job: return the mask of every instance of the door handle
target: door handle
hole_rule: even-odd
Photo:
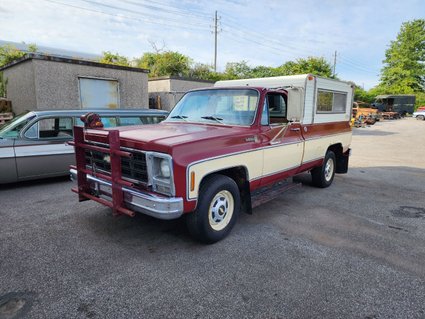
[[[289,130],[294,131],[300,131],[300,128],[292,128]]]

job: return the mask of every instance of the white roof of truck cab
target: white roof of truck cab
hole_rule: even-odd
[[[249,86],[270,88],[287,87],[305,87],[308,77],[313,77],[319,81],[332,82],[336,83],[343,84],[350,86],[353,84],[349,82],[345,82],[328,78],[324,78],[312,75],[313,74],[301,74],[303,75],[280,76],[275,77],[257,78],[234,80],[229,80],[217,81],[214,85],[215,87],[238,86]]]

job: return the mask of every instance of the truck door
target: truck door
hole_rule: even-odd
[[[297,170],[301,165],[303,154],[304,144],[301,132],[301,124],[298,122],[289,122],[287,118],[287,110],[286,95],[272,92],[266,95],[261,122],[262,126],[263,167],[261,186],[264,186],[286,177],[294,175]]]

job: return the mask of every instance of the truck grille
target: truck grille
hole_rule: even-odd
[[[146,184],[148,180],[146,157],[144,153],[134,152],[130,152],[134,155],[130,158],[121,157],[121,170],[122,178],[133,182]],[[105,160],[105,156],[109,156],[110,155],[101,152],[89,150],[85,150],[85,154],[86,164],[88,169],[95,170],[104,173],[110,174],[111,170],[110,162]]]

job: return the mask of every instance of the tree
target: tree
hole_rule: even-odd
[[[386,52],[385,56],[384,65],[381,71],[381,81],[379,85],[382,91],[393,94],[409,94],[417,92],[424,92],[425,82],[425,19],[419,19],[403,23],[395,41],[391,41],[390,45]]]
[[[296,69],[297,63],[293,61],[290,61],[286,62],[277,68],[277,73],[280,75],[292,75],[296,74]]]
[[[305,59],[303,58],[297,59],[295,63],[291,63],[287,66],[292,73],[290,74],[306,74],[310,73],[319,76],[331,78],[332,76],[332,68],[330,64],[322,57],[309,57]]]
[[[225,75],[226,79],[235,79],[250,78],[251,76],[251,68],[248,66],[247,61],[242,60],[244,61],[238,62],[230,62],[226,64]]]
[[[309,73],[325,77],[332,77],[332,66],[322,57],[309,57],[305,59],[300,58],[295,61],[289,61],[278,67],[277,68],[265,66],[258,66],[251,68],[246,61],[227,63],[225,71],[223,75],[225,79],[232,79],[255,78],[302,74]]]
[[[37,46],[34,44],[29,44],[27,50],[21,50],[12,45],[8,44],[5,45],[1,46],[0,47],[0,67],[21,58],[27,54],[25,53],[32,52],[37,52]]]
[[[37,52],[38,48],[35,44],[30,44],[27,46],[27,50],[21,50],[10,44],[5,44],[7,45],[0,46],[0,67],[12,62],[23,57],[30,52]],[[7,87],[8,79],[4,77],[3,72],[0,72],[0,97],[7,97]]]
[[[112,53],[109,51],[104,51],[103,53],[102,51],[102,56],[99,60],[100,63],[110,64],[124,66],[131,66],[130,60],[126,57],[118,54],[119,53]]]
[[[140,58],[135,60],[137,67],[148,69],[150,70],[149,77],[170,76],[188,76],[190,69],[191,59],[187,56],[175,51],[164,51],[166,52],[146,53]]]
[[[416,97],[416,109],[420,106],[425,106],[425,92],[417,92],[415,93]]]
[[[279,72],[280,71],[276,68],[265,66],[257,66],[253,68],[252,68],[251,72],[250,77],[256,78],[271,77],[280,75]]]
[[[354,100],[368,103],[372,103],[373,102],[376,95],[379,95],[377,94],[371,94],[369,90],[369,92],[358,86],[356,86],[355,89],[354,96]]]
[[[3,72],[0,72],[0,97],[7,97],[7,89],[8,79],[6,78],[4,78]]]
[[[214,71],[214,67],[212,65],[199,63],[194,63],[191,67],[188,74],[188,77],[196,79],[212,81],[216,82],[217,81],[225,79],[225,77],[224,73],[219,73]]]

